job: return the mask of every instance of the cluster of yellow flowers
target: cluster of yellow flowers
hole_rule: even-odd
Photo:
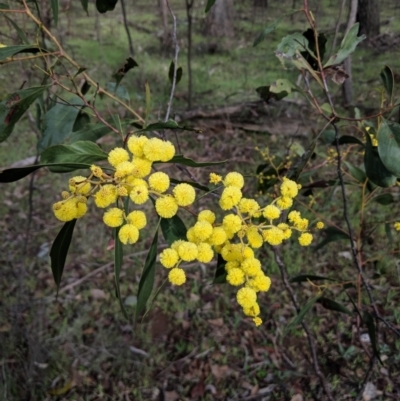
[[[165,162],[170,161],[175,155],[174,145],[170,142],[155,138],[150,139],[145,136],[131,136],[127,143],[128,151],[123,148],[115,148],[108,154],[108,161],[115,170],[112,175],[106,174],[100,166],[91,165],[91,173],[89,177],[77,176],[70,179],[69,184],[69,190],[62,193],[63,200],[53,204],[54,215],[61,221],[68,221],[82,217],[87,211],[87,199],[92,196],[97,207],[106,208],[117,202],[117,207],[111,207],[104,213],[103,220],[108,227],[121,227],[119,231],[119,238],[123,244],[131,244],[136,243],[139,237],[139,230],[146,226],[146,216],[142,211],[136,210],[127,214],[123,206],[123,200],[129,196],[130,200],[138,206],[149,200],[150,195],[156,196],[155,207],[159,216],[165,218],[171,218],[177,213],[179,206],[190,206],[195,199],[195,190],[191,185],[183,183],[176,185],[171,194],[166,193],[170,186],[169,176],[163,172],[157,172],[151,173],[153,163],[158,161]]]
[[[292,207],[294,198],[298,195],[300,185],[285,177],[280,186],[280,196],[262,208],[255,199],[243,198],[244,177],[236,171],[227,174],[224,178],[214,173],[210,174],[210,183],[223,187],[219,200],[219,206],[226,213],[218,224],[215,213],[210,210],[203,210],[198,214],[196,223],[188,229],[185,240],[178,240],[160,254],[160,263],[169,270],[168,278],[173,285],[182,285],[186,280],[185,271],[181,268],[181,263],[196,261],[207,263],[213,259],[215,253],[220,254],[225,263],[226,279],[228,283],[239,288],[236,298],[245,315],[252,317],[257,326],[261,324],[260,308],[257,302],[257,292],[267,292],[272,281],[264,274],[260,260],[255,257],[254,251],[266,243],[275,246],[290,238],[294,230],[301,233],[298,239],[301,246],[308,246],[312,241],[312,235],[308,230],[309,222],[296,210],[290,211],[287,216],[287,222],[282,222],[282,211]],[[151,172],[153,162],[168,162],[175,156],[175,148],[171,142],[143,136],[131,136],[127,143],[128,150],[121,148],[115,148],[108,154],[108,161],[114,169],[113,174],[107,174],[100,166],[92,165],[90,177],[77,176],[70,179],[69,190],[62,193],[63,200],[53,204],[54,215],[61,221],[68,221],[82,217],[87,211],[87,199],[92,196],[97,207],[108,208],[103,215],[103,221],[107,226],[117,228],[120,241],[124,244],[133,244],[139,240],[139,231],[147,225],[146,214],[141,210],[126,211],[124,199],[130,198],[134,205],[143,205],[151,196],[155,199],[155,209],[159,216],[166,219],[174,217],[180,207],[187,207],[195,201],[196,195],[194,188],[185,182],[175,185],[169,194],[170,178],[165,172]],[[319,222],[316,228],[323,228],[323,223]]]
[[[216,174],[210,174],[210,182],[216,185],[222,182],[224,188],[219,199],[219,205],[223,211],[230,211],[223,218],[221,223],[216,223],[216,215],[210,210],[204,210],[199,213],[196,223],[187,230],[187,241],[179,240],[174,242],[171,247],[164,250],[160,256],[160,262],[165,268],[170,269],[168,277],[170,282],[175,285],[180,285],[186,282],[185,271],[180,267],[181,263],[196,261],[206,263],[212,260],[215,252],[221,255],[225,262],[225,269],[227,273],[227,282],[233,286],[240,287],[236,296],[237,301],[242,308],[245,315],[252,317],[254,322],[257,326],[261,324],[260,309],[257,299],[257,292],[267,292],[272,281],[264,274],[260,260],[255,257],[254,250],[259,248],[265,243],[275,246],[290,238],[294,230],[301,232],[298,241],[303,246],[308,246],[312,240],[312,234],[308,232],[309,221],[302,217],[298,211],[291,211],[288,215],[288,223],[278,222],[284,209],[289,209],[293,204],[293,200],[297,195],[300,186],[291,180],[284,178],[280,188],[280,196],[267,206],[261,207],[256,200],[242,197],[242,189],[244,185],[244,179],[242,175],[236,172],[230,172],[223,178]],[[316,228],[323,229],[323,223],[319,222]]]

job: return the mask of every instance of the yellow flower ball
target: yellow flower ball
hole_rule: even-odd
[[[191,227],[187,230],[186,237],[189,242],[195,243],[197,244],[201,242],[196,236],[194,232],[194,231],[193,227]]]
[[[281,211],[279,208],[274,205],[269,205],[265,207],[263,211],[263,216],[267,219],[272,220],[276,219],[280,217]]]
[[[225,187],[232,186],[242,189],[244,185],[244,180],[243,176],[239,173],[235,172],[231,172],[227,174],[223,182],[225,186]]]
[[[173,249],[169,248],[165,248],[160,255],[160,263],[166,268],[173,268],[177,263],[179,259],[179,256],[177,251]]]
[[[258,212],[260,208],[258,202],[253,199],[242,198],[238,206],[241,213],[246,213],[250,215],[251,216],[255,216]]]
[[[256,326],[257,327],[261,325],[262,323],[262,319],[260,317],[256,317],[252,319],[254,320],[253,321]]]
[[[87,182],[87,178],[82,176],[75,176],[69,180],[69,188],[71,192],[71,193],[76,194],[86,195],[90,192],[91,188],[91,183]]]
[[[164,144],[162,140],[158,138],[150,138],[145,144],[143,148],[143,151],[145,158],[153,162],[156,161],[160,161],[163,156],[163,154]]]
[[[224,210],[229,210],[231,209],[239,203],[242,197],[242,193],[240,189],[234,186],[228,186],[223,190],[219,203],[220,207]]]
[[[163,192],[167,191],[170,185],[170,181],[169,177],[166,173],[162,172],[158,172],[151,174],[148,179],[149,184],[150,188],[159,193],[163,193]]]
[[[214,253],[210,245],[206,243],[201,243],[196,247],[198,247],[198,251],[197,260],[200,262],[204,263],[208,263],[213,259],[214,255]]]
[[[255,291],[250,288],[246,287],[244,287],[238,290],[236,298],[238,303],[238,304],[244,308],[249,308],[255,304],[257,300],[257,296]]]
[[[218,175],[214,173],[210,173],[209,180],[209,182],[215,185],[216,185],[222,181],[222,176]]]
[[[229,272],[231,269],[236,268],[240,268],[240,262],[236,260],[231,261],[227,262],[226,261],[225,268],[226,272]]]
[[[152,166],[152,162],[146,159],[142,158],[135,157],[132,161],[133,168],[132,175],[137,178],[143,178],[150,174]]]
[[[186,281],[186,276],[184,270],[180,268],[175,268],[171,269],[168,275],[168,278],[171,284],[179,286],[180,285],[184,284]]]
[[[394,225],[394,227],[396,231],[400,231],[400,222],[395,222]]]
[[[265,230],[262,233],[263,238],[265,242],[269,243],[270,245],[275,246],[281,244],[284,238],[284,232],[280,229],[276,227],[272,227],[271,229]]]
[[[313,238],[312,234],[308,233],[302,233],[298,239],[300,245],[303,246],[307,246],[311,244]]]
[[[77,208],[76,213],[76,217],[77,219],[83,217],[87,212],[88,208],[86,203],[81,202],[77,202],[76,207]]]
[[[130,193],[130,197],[132,201],[134,203],[139,205],[145,203],[149,198],[148,188],[144,185],[138,185],[133,188]]]
[[[320,221],[321,222],[317,222],[316,227],[318,229],[323,229],[324,227],[324,223]]]
[[[99,190],[94,196],[94,200],[96,205],[100,208],[104,208],[109,206],[110,204],[115,202],[117,198],[117,190],[115,186],[111,184],[107,184],[102,186]]]
[[[267,292],[269,289],[271,285],[271,279],[267,276],[266,276],[262,273],[258,275],[248,281],[248,285],[257,292],[260,291]]]
[[[257,316],[260,314],[260,308],[258,304],[259,303],[256,303],[247,308],[243,308],[243,311],[246,316],[256,317]]]
[[[176,214],[178,210],[178,205],[174,197],[169,195],[163,197],[161,197],[156,200],[155,205],[156,210],[159,216],[163,218],[171,218],[176,215]]]
[[[294,224],[294,226],[300,230],[307,230],[308,228],[309,223],[308,219],[304,218],[297,220]]]
[[[178,184],[173,190],[173,193],[177,203],[180,206],[188,206],[192,204],[194,202],[196,195],[194,188],[190,185],[185,183],[180,183],[182,184]]]
[[[90,169],[91,169],[92,172],[95,177],[100,178],[103,176],[103,169],[102,171],[101,167],[95,165],[91,165]]]
[[[114,167],[121,163],[129,160],[129,153],[124,149],[118,147],[112,150],[111,150],[108,156],[108,162]]]
[[[245,275],[243,271],[239,268],[231,268],[229,270],[226,278],[227,282],[233,286],[237,286],[242,285],[245,281]]]
[[[181,240],[177,240],[172,243],[171,248],[177,251],[178,253],[179,246],[187,241]]]
[[[256,227],[252,227],[247,230],[246,235],[248,241],[250,246],[253,248],[260,248],[263,244],[263,238],[261,234],[258,231]]]
[[[121,197],[123,197],[128,196],[128,191],[126,187],[124,186],[120,186],[118,187],[117,188],[117,195]]]
[[[137,242],[139,238],[139,231],[137,227],[131,224],[125,224],[125,225],[121,227],[119,231],[118,236],[120,240],[123,244],[133,244]]]
[[[244,273],[248,275],[249,276],[256,276],[262,273],[261,266],[261,262],[257,259],[253,257],[254,258],[248,258],[243,261],[240,266]]]
[[[297,221],[301,220],[301,217],[300,212],[293,210],[288,215],[288,219],[291,223],[295,224]]]
[[[202,242],[208,239],[211,235],[213,231],[213,227],[212,226],[209,222],[205,221],[198,221],[193,227],[193,232],[195,237],[201,242]]]
[[[133,173],[134,169],[134,165],[130,162],[128,160],[117,165],[116,168],[115,175],[114,173],[115,178],[122,178],[129,175]]]
[[[169,141],[163,141],[163,144],[161,150],[161,155],[159,160],[163,162],[167,162],[171,160],[175,155],[175,148],[173,144]]]
[[[254,253],[253,249],[248,246],[245,246],[242,250],[243,261],[245,259],[251,258],[254,258]]]
[[[77,203],[75,198],[72,198],[67,200],[58,202],[53,205],[53,211],[56,218],[61,221],[65,222],[70,221],[76,218],[77,218]]]
[[[290,208],[293,204],[293,202],[292,198],[288,197],[281,197],[277,199],[276,204],[281,210],[285,210]]]
[[[141,211],[136,210],[129,213],[126,219],[129,224],[132,224],[138,228],[139,230],[144,228],[145,227],[147,223],[147,219],[145,213]]]
[[[179,255],[182,260],[188,262],[192,261],[196,259],[198,255],[198,248],[195,244],[188,242],[184,241],[179,245],[178,252]]]
[[[214,226],[213,231],[209,239],[208,240],[210,244],[216,246],[224,244],[227,239],[227,236],[225,230],[221,227],[215,227]]]
[[[292,234],[292,230],[290,228],[288,224],[284,223],[281,223],[276,226],[281,230],[282,230],[283,234],[283,240],[286,240],[290,238]]]
[[[110,209],[104,213],[103,217],[103,221],[107,226],[112,227],[118,227],[122,225],[124,221],[123,215],[123,211],[121,209],[117,208],[112,208]]]
[[[243,259],[242,254],[242,248],[243,248],[242,244],[233,244],[227,243],[221,250],[221,255],[225,261],[229,261],[228,262],[236,260],[240,261]]]
[[[291,180],[284,176],[283,181],[283,182],[280,187],[280,191],[282,196],[285,197],[293,198],[297,196],[298,192],[298,187],[297,183]]]
[[[240,217],[234,214],[229,214],[224,217],[222,224],[225,231],[229,231],[235,233],[239,232],[241,230],[242,226],[242,221]]]
[[[197,221],[206,221],[212,224],[215,222],[216,217],[214,213],[210,210],[204,210],[200,212],[197,219],[199,220]]]
[[[141,158],[144,156],[143,149],[144,145],[146,144],[149,139],[145,136],[142,136],[138,137],[134,135],[132,135],[129,139],[127,143],[128,148],[132,154],[136,157]]]

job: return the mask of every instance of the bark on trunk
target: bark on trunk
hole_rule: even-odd
[[[357,20],[360,24],[359,30],[359,34],[365,34],[369,38],[380,35],[380,25],[379,4],[379,0],[359,0],[357,15]]]
[[[233,19],[234,15],[233,0],[217,0],[214,5],[209,12],[206,19],[206,31],[207,35],[217,37],[233,37],[234,33]]]

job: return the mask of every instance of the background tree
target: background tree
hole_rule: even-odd
[[[358,3],[357,17],[357,21],[360,23],[359,34],[365,34],[368,38],[376,36],[380,34],[380,13],[379,0],[359,0]]]
[[[207,35],[211,36],[222,37],[233,37],[234,33],[233,19],[234,15],[234,9],[233,0],[218,0],[212,8],[208,14],[206,20],[206,31]]]

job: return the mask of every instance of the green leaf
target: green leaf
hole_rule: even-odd
[[[256,91],[261,99],[268,103],[272,99],[277,101],[281,100],[286,97],[289,93],[285,91],[283,91],[279,93],[275,93],[271,91],[271,86],[261,86],[256,88]]]
[[[167,122],[163,122],[161,121],[156,123],[150,124],[144,128],[140,129],[142,130],[137,131],[137,133],[144,132],[159,130],[166,129],[171,129],[171,130],[175,129],[179,129],[189,131],[200,132],[198,131],[200,130],[191,128],[184,126],[179,126],[177,122],[173,120],[168,120]]]
[[[376,332],[376,329],[373,317],[368,311],[364,311],[363,316],[363,320],[367,327],[373,351],[373,353],[377,358],[380,362],[382,365],[382,362],[380,358],[380,353],[378,347]]]
[[[206,8],[205,9],[205,13],[208,13],[211,8],[214,4],[216,0],[207,0]]]
[[[387,223],[385,223],[385,232],[389,242],[389,245],[392,245],[393,243],[393,237],[391,229],[391,226],[392,228],[391,224]]]
[[[159,223],[158,223],[154,237],[148,253],[146,259],[145,263],[140,280],[137,298],[137,304],[135,314],[135,320],[137,321],[139,316],[145,309],[148,300],[150,296],[153,289],[154,283],[156,261],[157,253],[158,233]]]
[[[359,23],[355,23],[352,27],[347,33],[343,39],[341,43],[340,47],[337,53],[330,57],[326,64],[325,63],[324,68],[342,63],[351,53],[353,53],[359,43],[366,38],[365,34],[358,37]]]
[[[163,235],[169,246],[174,242],[178,240],[187,240],[186,236],[187,230],[185,225],[178,215],[176,215],[169,219],[161,218],[160,224]]]
[[[113,77],[116,79],[116,87],[117,85],[117,88],[121,81],[130,70],[134,68],[139,66],[136,62],[132,57],[130,57],[126,59],[126,63],[115,73]]]
[[[306,282],[310,281],[327,280],[332,281],[336,281],[338,280],[322,276],[313,275],[307,274],[303,274],[305,275],[300,275],[290,278],[289,282],[294,283]]]
[[[347,167],[351,176],[358,182],[361,183],[365,183],[367,177],[365,172],[359,168],[346,161],[344,161],[344,163]]]
[[[47,148],[53,145],[56,145],[64,143],[72,132],[76,120],[80,112],[83,101],[79,97],[74,97],[69,105],[65,103],[61,104],[57,104],[50,109],[43,117],[43,134],[37,145],[39,153],[41,153]]]
[[[110,11],[114,10],[115,7],[118,1],[119,0],[96,0],[96,7],[99,13],[107,13],[105,12]]]
[[[100,149],[100,147],[92,142],[88,141],[79,141],[69,145],[56,145],[48,148],[41,154],[41,164],[54,164],[75,163],[87,165],[90,165],[96,162],[107,159],[108,155]],[[57,167],[51,166],[48,168],[53,172],[64,172],[71,171],[69,167],[55,166]]]
[[[331,242],[342,240],[349,239],[349,238],[348,234],[340,230],[335,227],[329,227],[321,231],[325,234],[325,235],[324,239],[318,244],[315,246],[314,251],[316,251],[322,248],[326,245]]]
[[[4,170],[0,172],[0,183],[8,183],[17,181],[25,177],[35,171],[41,168],[45,167],[49,167],[52,171],[56,172],[60,172],[73,171],[79,169],[86,169],[90,168],[91,164],[73,163],[53,163],[48,164],[40,164],[28,166],[20,168],[13,168]]]
[[[367,176],[372,182],[378,186],[383,187],[389,187],[395,185],[396,181],[396,177],[386,168],[382,161],[378,152],[377,148],[372,146],[370,135],[368,133],[365,135],[366,139],[366,146],[364,156],[364,160],[365,168]],[[386,153],[385,152],[385,156],[387,156],[389,150],[387,146],[387,141],[383,140],[385,145],[380,145]],[[388,136],[386,130],[384,136]],[[381,139],[378,136],[378,144]],[[391,166],[391,161],[387,160]]]
[[[168,76],[171,84],[173,83],[174,73],[175,65],[173,60],[170,65]],[[182,67],[178,67],[176,70],[176,85],[179,83],[182,77],[183,72]]]
[[[212,162],[196,162],[191,159],[187,158],[186,158],[182,155],[176,155],[167,163],[173,163],[182,164],[191,167],[200,167],[213,166],[220,165],[226,163],[226,161]]]
[[[364,147],[365,145],[361,140],[356,137],[348,135],[344,135],[339,138],[339,145],[346,144],[358,144]]]
[[[378,133],[377,137],[378,141],[378,151],[380,158],[386,169],[396,177],[400,177],[400,162],[399,164],[400,156],[400,124],[386,120],[382,119],[382,121]]]
[[[297,181],[300,176],[301,173],[314,153],[318,138],[317,136],[310,144],[306,151],[305,152],[295,164],[289,170],[287,174],[287,177],[292,180]]]
[[[25,33],[11,18],[6,15],[8,14],[3,14],[4,16],[16,30],[18,35],[24,44],[30,46],[32,45],[29,45],[29,41]]]
[[[9,9],[9,6],[8,5],[4,3],[0,3],[0,9]]]
[[[293,33],[295,34],[288,35],[283,38],[282,39],[277,48],[276,53],[278,57],[283,57],[289,59],[293,58],[297,53],[306,50],[308,46],[308,41],[302,34],[298,33]]]
[[[8,96],[4,101],[0,103],[0,142],[2,142],[10,136],[13,130],[15,125],[35,100],[43,94],[43,92],[50,86],[41,86],[39,87],[33,87],[19,90]]]
[[[298,9],[293,11],[285,14],[280,17],[271,24],[266,27],[257,37],[254,41],[253,43],[253,47],[254,47],[260,44],[265,39],[268,34],[272,32],[277,28],[284,18],[298,12]]]
[[[57,293],[59,288],[64,267],[68,251],[71,241],[76,221],[75,219],[68,222],[66,222],[58,234],[53,243],[50,252],[51,266],[53,277],[57,287]]]
[[[283,332],[282,337],[282,338],[287,334],[295,327],[301,323],[306,315],[310,310],[312,307],[318,300],[321,296],[322,295],[317,295],[309,300],[300,310],[297,315],[286,327]]]
[[[95,122],[91,124],[87,124],[84,129],[77,131],[71,133],[67,140],[70,143],[74,143],[78,141],[87,141],[96,142],[97,140],[111,132],[110,128],[101,123],[96,124]]]
[[[86,127],[90,122],[90,116],[86,113],[82,111],[80,111],[74,123],[72,130],[74,132],[82,130],[84,130]]]
[[[388,66],[386,65],[382,70],[380,73],[380,78],[387,93],[389,97],[389,104],[393,104],[394,83],[395,83],[394,79],[394,75],[392,69]]]
[[[125,318],[128,319],[128,316],[121,296],[119,278],[123,260],[123,245],[120,240],[118,235],[120,228],[120,226],[114,230],[115,245],[114,246],[114,275],[115,283],[116,295],[119,301],[121,310]]]
[[[213,284],[222,284],[226,283],[227,272],[226,272],[225,268],[226,262],[219,253],[218,255],[217,264],[215,275],[213,282]]]
[[[5,60],[6,58],[15,56],[16,54],[23,53],[38,53],[40,50],[38,46],[32,45],[18,45],[14,46],[10,46],[2,47],[0,49],[0,61]],[[41,52],[44,52],[43,48]]]
[[[89,0],[81,0],[81,4],[84,11],[86,12],[87,16],[89,16],[88,10],[88,6]]]
[[[270,91],[273,93],[278,93],[285,92],[290,93],[294,90],[296,90],[296,86],[291,83],[288,79],[278,79],[273,83],[272,83],[270,87]]]
[[[128,102],[130,101],[130,97],[128,92],[126,88],[113,82],[110,82],[106,83],[106,90],[114,94],[121,99],[125,100]]]
[[[319,303],[326,309],[335,311],[347,314],[351,316],[353,314],[349,309],[337,302],[333,300],[324,297],[320,297],[317,301]]]
[[[51,6],[53,14],[54,22],[54,23],[57,28],[58,21],[59,5],[58,0],[51,0]]]
[[[386,194],[381,194],[371,199],[371,201],[377,202],[378,203],[382,205],[388,205],[394,203],[395,200],[394,199],[393,195],[389,193],[384,193]]]

